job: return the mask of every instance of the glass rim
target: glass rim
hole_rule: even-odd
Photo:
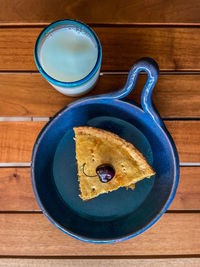
[[[89,26],[84,23],[77,20],[66,19],[64,20],[59,20],[52,23],[45,27],[40,33],[36,41],[34,51],[34,56],[36,65],[39,71],[49,82],[54,84],[55,85],[68,88],[69,87],[75,87],[83,84],[90,80],[96,73],[98,71],[101,64],[102,56],[102,50],[100,41],[96,34]],[[72,82],[66,82],[60,81],[52,77],[45,71],[40,62],[39,55],[39,47],[40,43],[43,39],[45,34],[55,27],[64,24],[68,24],[66,23],[71,23],[77,25],[81,25],[86,31],[90,33],[96,42],[97,46],[97,50],[98,54],[97,55],[97,59],[95,65],[91,71],[83,78],[79,80]]]

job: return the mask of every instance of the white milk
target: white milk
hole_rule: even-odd
[[[53,78],[59,81],[66,82],[72,82],[77,81],[87,76],[91,72],[95,65],[97,61],[98,52],[96,43],[86,33],[78,31],[74,28],[63,28],[57,29],[46,36],[40,48],[39,57],[42,66],[46,73]]]

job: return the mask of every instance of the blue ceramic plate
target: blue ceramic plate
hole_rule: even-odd
[[[159,116],[152,106],[151,99],[152,90],[157,80],[158,68],[155,62],[150,59],[141,59],[132,68],[129,74],[126,85],[120,90],[113,93],[79,100],[69,105],[57,114],[43,129],[37,139],[33,151],[31,169],[33,189],[37,200],[43,212],[52,223],[64,232],[83,241],[107,243],[121,241],[140,234],[156,222],[167,209],[174,197],[178,183],[179,165],[177,153],[173,141]],[[137,183],[134,191],[123,188],[106,194],[101,195],[94,199],[85,202],[80,199],[75,154],[75,148],[73,126],[91,126],[107,130],[117,134],[134,145],[138,150],[142,152],[157,174],[149,179],[145,179]],[[147,71],[148,79],[141,96],[142,109],[135,104],[122,100],[133,88],[140,71]]]

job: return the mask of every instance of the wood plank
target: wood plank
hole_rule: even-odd
[[[74,2],[73,0],[62,1],[62,0],[53,1],[43,0],[35,0],[24,1],[12,0],[12,6],[9,0],[4,0],[1,2],[0,21],[1,24],[30,24],[47,23],[64,18],[74,18],[90,23],[100,23],[106,24],[110,23],[118,24],[122,23],[129,24],[142,24],[146,23],[157,24],[173,24],[200,23],[200,4],[198,0],[195,0],[191,2],[184,0],[183,1],[177,0],[172,1],[169,3],[163,0],[139,1],[140,0],[130,1],[132,0],[126,1],[120,0],[116,1],[114,5],[111,1],[102,0],[100,3],[98,0],[88,1],[78,0]]]
[[[200,219],[200,213],[173,214],[167,213],[153,227],[141,235],[127,241],[108,245],[105,248],[105,244],[96,244],[84,243],[69,237],[59,230],[48,221],[43,214],[0,214],[0,238],[1,242],[0,251],[1,256],[21,255],[26,256],[97,256],[119,256],[164,255],[195,255],[200,254],[200,241],[199,237],[200,233],[199,223]]]
[[[79,98],[73,98],[65,96],[57,92],[39,73],[26,73],[8,74],[0,73],[0,116],[34,116],[51,117],[64,106]],[[153,100],[159,112],[162,117],[175,118],[180,117],[185,118],[200,117],[200,92],[199,88],[200,84],[200,76],[196,75],[160,75],[153,94]],[[114,91],[122,87],[126,81],[127,75],[121,75],[105,75],[101,76],[97,85],[93,91],[89,95],[101,94]],[[146,80],[146,75],[140,75],[135,89],[128,97],[128,98],[137,102],[140,103],[140,94]]]
[[[0,123],[0,162],[30,162],[32,150],[32,148],[37,136],[41,129],[45,124],[45,122],[34,122],[30,121],[18,122],[5,121]],[[165,121],[166,126],[174,139],[176,145],[179,153],[180,162],[200,162],[200,144],[199,139],[200,121]]]
[[[181,167],[180,170],[180,174],[179,183],[175,198],[174,199],[170,207],[169,206],[169,210],[200,210],[200,184],[199,180],[200,174],[200,167]]]
[[[12,121],[14,122],[0,122],[0,162],[30,162],[33,145],[41,129],[45,124],[44,122],[18,122]]]
[[[200,128],[200,121],[165,121],[165,124],[168,130],[172,136],[176,145],[179,155],[180,162],[200,162],[200,144],[199,140],[200,140],[199,136]]]
[[[0,211],[26,211],[31,210],[33,211],[40,210],[39,206],[38,206],[33,193],[31,182],[30,172],[30,168],[0,168]]]
[[[199,51],[200,41],[200,28],[194,27],[187,28],[185,27],[93,27],[100,39],[102,44],[103,52],[102,70],[107,71],[128,71],[136,60],[142,57],[147,56],[154,58],[158,63],[161,70],[182,71],[200,71],[200,55]],[[9,28],[5,27],[0,29],[0,55],[1,59],[0,64],[0,71],[14,70],[12,71],[36,70],[33,55],[34,44],[39,33],[42,29],[41,27],[31,28]]]
[[[34,196],[31,184],[30,172],[30,168],[0,168],[0,211],[36,211],[40,210]],[[200,173],[200,167],[180,167],[180,180],[177,192],[174,200],[168,210],[191,210],[200,210],[200,185],[199,181]]]
[[[125,259],[127,258],[121,259],[77,259],[36,259],[6,258],[1,258],[0,265],[2,267],[11,267],[16,266],[21,267],[25,267],[29,266],[36,267],[40,266],[41,267],[47,266],[50,267],[58,267],[62,266],[73,267],[95,267],[93,266],[104,267],[106,266],[115,267],[117,266],[122,267],[124,266],[129,267],[135,266],[133,267],[164,267],[168,266],[173,267],[184,267],[188,266],[195,267],[200,267],[200,258],[166,258],[160,259],[156,258],[152,259]]]

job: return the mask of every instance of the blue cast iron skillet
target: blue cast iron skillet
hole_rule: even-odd
[[[151,100],[152,92],[158,77],[159,70],[156,62],[149,58],[142,58],[130,70],[126,84],[123,88],[112,93],[81,99],[72,103],[56,114],[50,122],[43,128],[36,141],[33,150],[31,168],[32,185],[38,204],[45,215],[54,225],[65,233],[80,240],[95,243],[111,243],[126,240],[142,233],[154,224],[165,212],[174,198],[178,183],[179,175],[179,161],[175,145],[158,114],[154,108]],[[155,176],[137,183],[134,191],[121,188],[110,193],[101,195],[94,199],[84,202],[79,197],[77,170],[75,156],[75,146],[73,138],[73,127],[88,125],[112,131],[133,144],[143,153],[156,172]],[[140,71],[144,71],[149,75],[141,96],[141,107],[123,99],[132,91]]]

